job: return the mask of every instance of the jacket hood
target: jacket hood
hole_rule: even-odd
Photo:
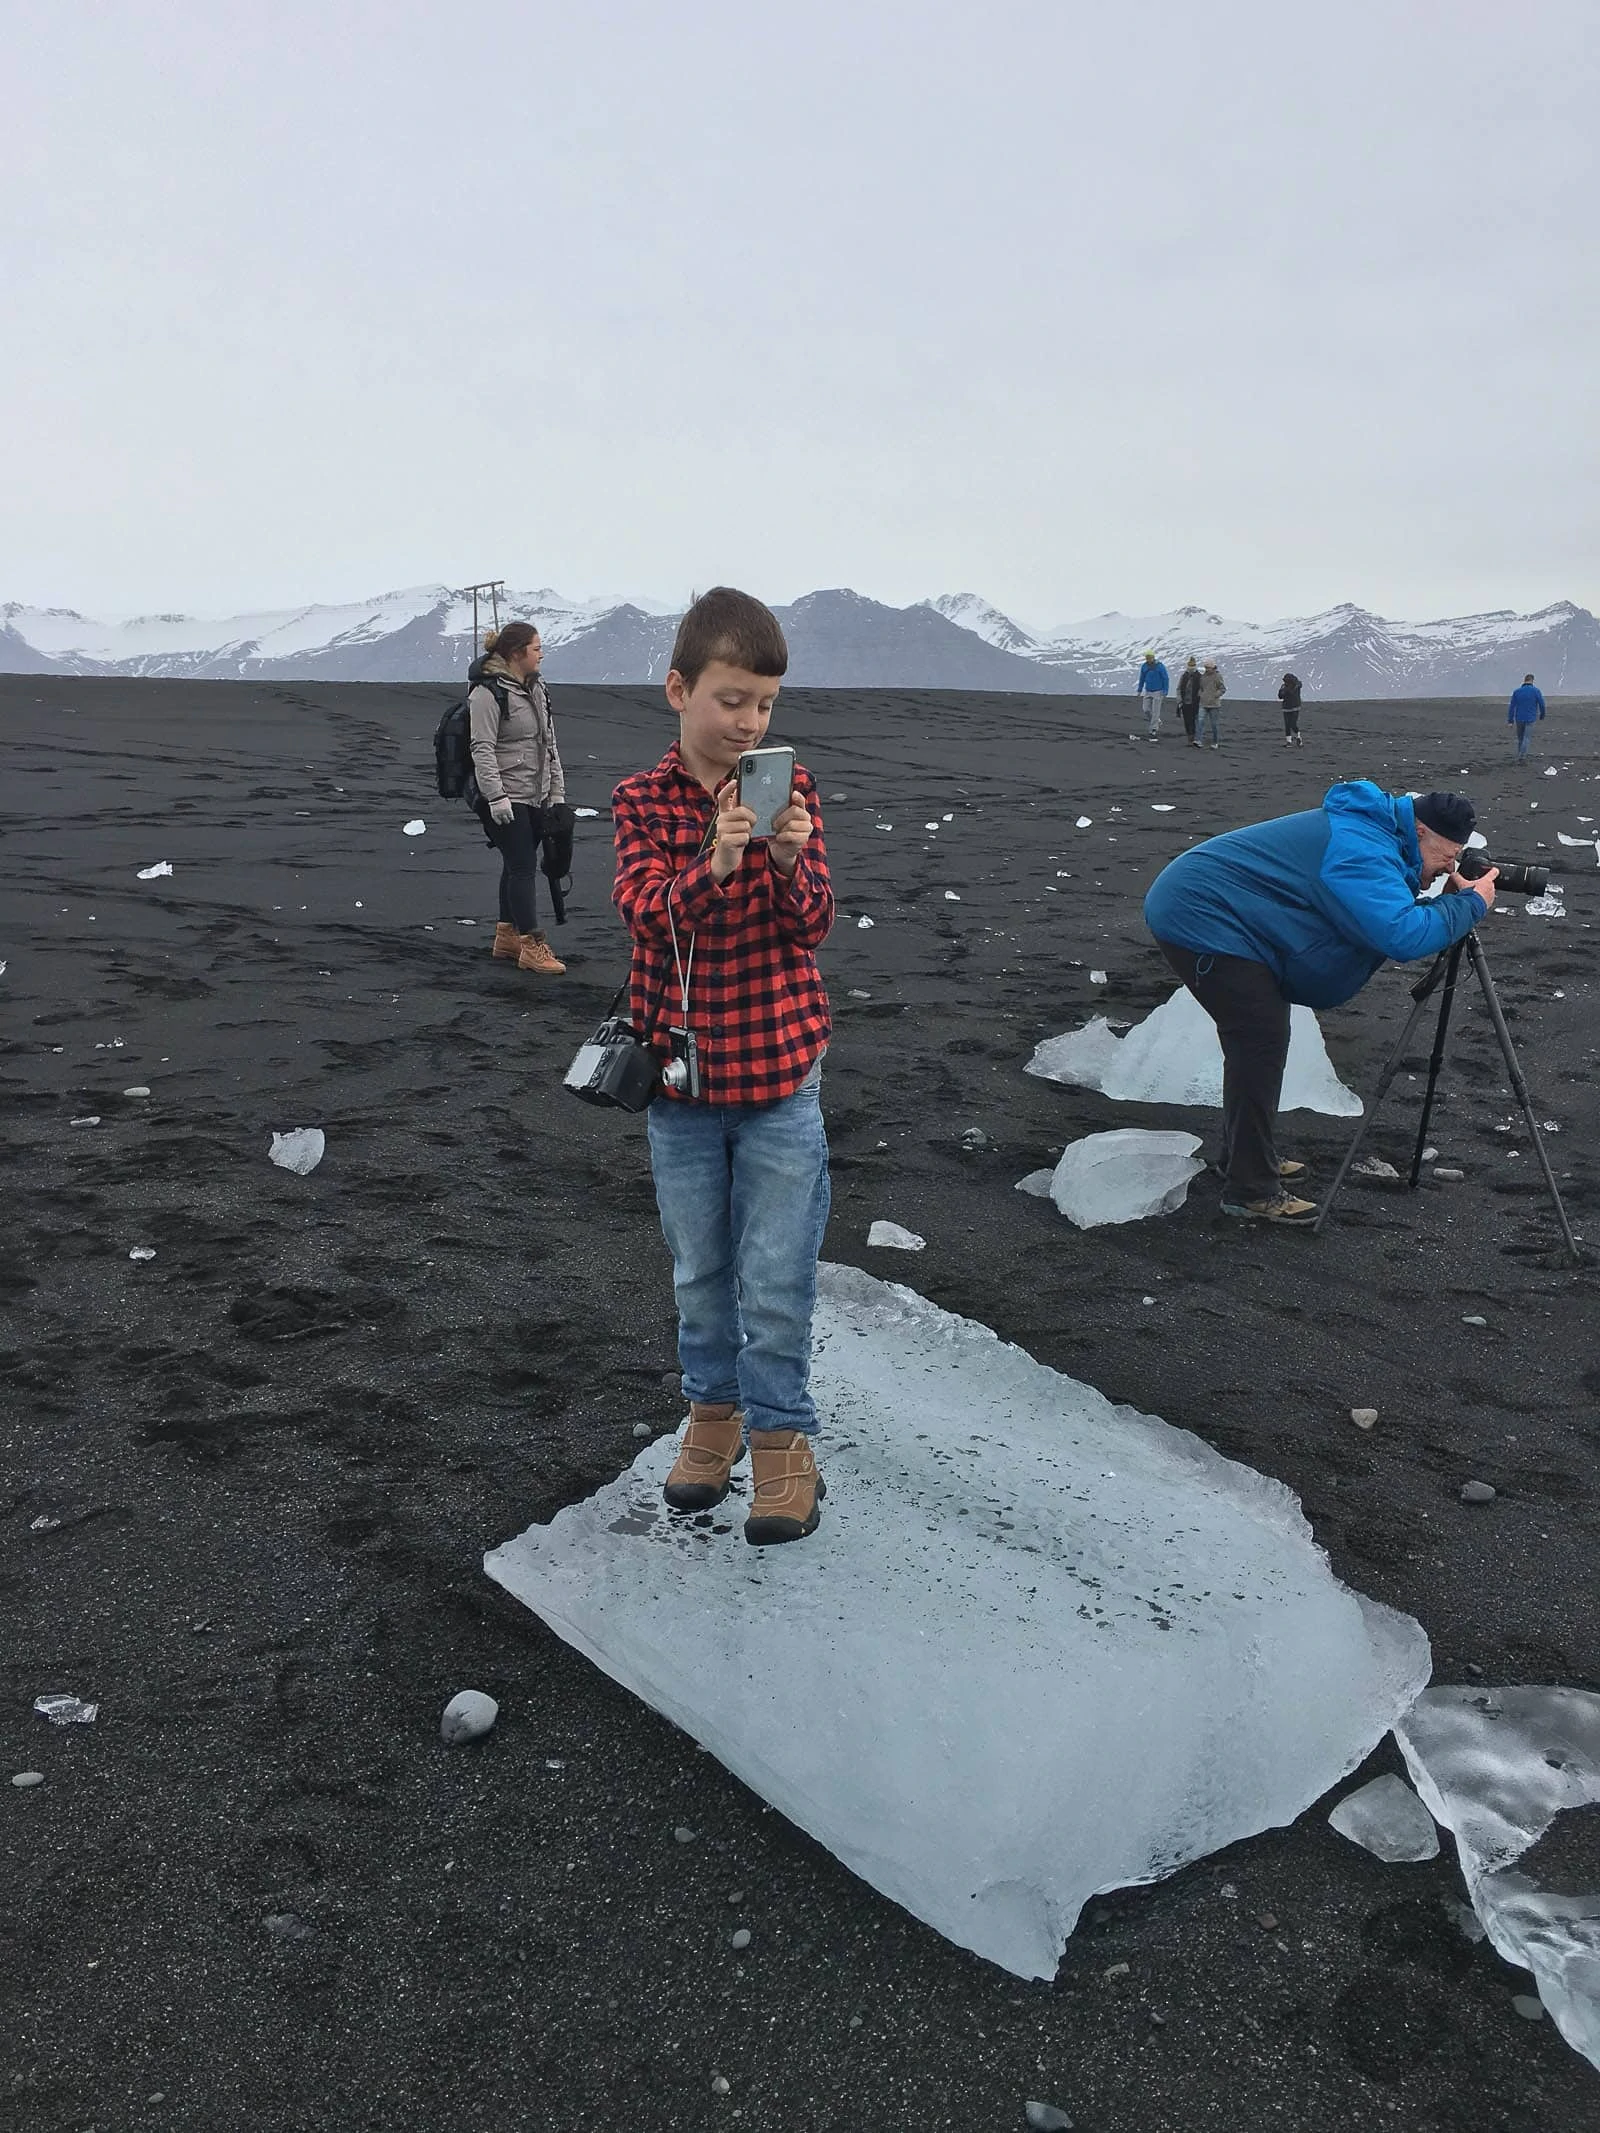
[[[1391,795],[1371,780],[1351,780],[1332,786],[1324,797],[1323,809],[1333,823],[1357,821],[1388,831],[1395,837],[1411,868],[1420,871],[1421,859],[1420,848],[1416,835],[1412,799],[1403,795]]]
[[[531,677],[514,675],[505,659],[497,653],[480,656],[474,659],[468,669],[468,681],[470,686],[477,686],[491,676],[511,688],[523,688]]]

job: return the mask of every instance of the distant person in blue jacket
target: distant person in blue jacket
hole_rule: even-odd
[[[1455,869],[1476,822],[1471,801],[1436,791],[1415,798],[1392,795],[1368,780],[1334,784],[1320,808],[1242,828],[1194,845],[1162,869],[1145,898],[1145,921],[1167,961],[1217,1026],[1224,1056],[1222,1168],[1224,1213],[1285,1224],[1309,1223],[1317,1207],[1285,1188],[1306,1166],[1278,1159],[1274,1126],[1289,1043],[1291,1002],[1322,1009],[1351,999],[1384,962],[1428,958],[1465,937],[1494,903],[1495,869],[1468,884]],[[1457,893],[1419,903],[1420,890],[1442,876]]]
[[[1515,723],[1517,730],[1516,761],[1526,760],[1529,753],[1533,725],[1546,715],[1545,699],[1534,682],[1534,676],[1530,673],[1525,676],[1523,684],[1512,693],[1508,709],[1508,723]]]
[[[1152,651],[1145,651],[1139,675],[1136,693],[1145,708],[1147,720],[1147,738],[1153,742],[1159,740],[1164,707],[1170,692],[1170,681],[1167,668]]]

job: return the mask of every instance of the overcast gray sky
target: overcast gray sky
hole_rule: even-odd
[[[0,596],[115,616],[163,607],[217,613],[489,575],[572,591],[674,595],[722,577],[779,600],[838,583],[896,602],[970,588],[1035,624],[1195,601],[1259,619],[1352,599],[1406,617],[1600,597],[1597,232],[1600,101],[1593,0],[1355,0],[1310,11],[1272,0],[1125,0],[1117,8],[1019,0],[931,8],[892,0],[595,0],[424,7],[415,0],[288,0],[251,10],[174,0],[46,7],[2,0]]]

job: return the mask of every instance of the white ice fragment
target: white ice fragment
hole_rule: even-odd
[[[1556,766],[1550,766],[1545,769],[1543,773],[1546,777],[1555,777],[1558,773]]]
[[[886,832],[892,831],[894,824],[881,822],[874,825],[876,830]]]
[[[1092,818],[1085,815],[1080,815],[1076,821],[1076,827],[1080,829],[1084,829],[1092,825]]]
[[[858,930],[868,930],[872,929],[875,923],[871,917],[863,915],[857,921]]]
[[[576,819],[597,819],[600,811],[591,807],[578,807],[573,810]]]
[[[953,813],[945,813],[941,818],[944,823],[952,823],[954,818]]]
[[[137,879],[148,880],[172,876],[174,870],[169,862],[161,861],[149,867],[137,870]]]
[[[962,898],[958,892],[947,890],[943,892],[945,901],[961,901]],[[5,965],[0,965],[0,971],[3,971]]]
[[[1108,973],[1102,969],[1091,969],[1089,975],[1091,984],[1100,985],[1108,984]]]
[[[889,1248],[910,1251],[919,1251],[925,1249],[926,1239],[890,1221],[876,1220],[870,1227],[867,1240],[869,1247]]]
[[[498,1705],[495,1699],[483,1692],[468,1689],[459,1692],[449,1700],[443,1712],[440,1727],[441,1738],[447,1745],[458,1745],[484,1736],[492,1729],[498,1719]]]
[[[1387,1773],[1346,1796],[1327,1816],[1331,1828],[1387,1863],[1419,1863],[1437,1857],[1440,1848],[1437,1830],[1431,1815],[1410,1787],[1400,1777]]]
[[[1566,917],[1566,910],[1559,892],[1552,883],[1550,893],[1527,901],[1524,906],[1527,915],[1547,918]]]
[[[1151,803],[1151,811],[1160,812],[1170,812],[1175,811],[1174,805],[1169,803]]]
[[[94,1723],[98,1712],[98,1703],[85,1701],[69,1693],[42,1695],[36,1698],[33,1707],[34,1711],[56,1725],[77,1725]]]
[[[143,1085],[134,1085],[123,1090],[122,1095],[127,1098],[148,1098],[152,1093],[150,1087]]]
[[[422,818],[416,818],[406,822],[403,826],[403,834],[409,837],[415,837],[425,834],[426,824]]]
[[[1084,1902],[1098,1891],[1155,1880],[1253,1833],[1286,1824],[1356,1767],[1427,1681],[1431,1659],[1420,1625],[1339,1585],[1290,1491],[1159,1420],[1120,1406],[902,1287],[827,1263],[819,1269],[813,1378],[828,1491],[821,1537],[802,1547],[762,1551],[673,1517],[660,1495],[677,1447],[670,1435],[644,1447],[615,1482],[490,1554],[486,1570],[596,1664],[719,1757],[742,1781],[893,1900],[954,1941],[1022,1976],[1050,1977]],[[796,1709],[827,1713],[827,1724],[795,1725]]]
[[[137,1246],[130,1249],[128,1256],[130,1261],[139,1263],[153,1261],[157,1255],[153,1248],[142,1246]]]
[[[1200,1137],[1185,1132],[1119,1129],[1087,1135],[1065,1148],[1052,1177],[1051,1196],[1060,1212],[1081,1229],[1139,1220],[1174,1211],[1184,1203],[1190,1181],[1206,1167],[1198,1155]]]
[[[69,1124],[74,1127],[85,1126],[98,1126],[101,1121],[99,1115],[84,1115],[70,1120]]]
[[[0,976],[4,975],[8,968],[8,962],[5,960],[0,960]]]
[[[937,821],[931,821],[924,825],[926,830],[933,831],[937,831],[940,825]]]
[[[297,1128],[284,1133],[273,1131],[269,1154],[270,1160],[277,1166],[302,1176],[309,1174],[321,1161],[325,1152],[325,1135],[321,1128]]]
[[[1026,1065],[1029,1073],[1070,1085],[1089,1087],[1117,1100],[1221,1108],[1222,1055],[1214,1024],[1186,989],[1181,989],[1121,1038],[1098,1016],[1081,1029],[1041,1042]],[[1291,1009],[1290,1045],[1280,1110],[1306,1109],[1336,1116],[1360,1115],[1361,1099],[1340,1083],[1330,1063],[1315,1014],[1297,1005]]]
[[[1018,1181],[1014,1189],[1029,1195],[1047,1199],[1053,1197],[1052,1188],[1055,1174],[1053,1168],[1047,1167],[1029,1173]]]
[[[1506,1960],[1533,1970],[1543,2003],[1570,2045],[1600,2067],[1600,1874],[1596,1874],[1592,1826],[1600,1810],[1600,1693],[1563,1687],[1513,1686],[1489,1690],[1449,1685],[1427,1690],[1394,1729],[1415,1785],[1436,1820],[1454,1831],[1469,1895],[1493,1945]]]

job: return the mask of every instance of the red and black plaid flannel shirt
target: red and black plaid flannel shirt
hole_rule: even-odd
[[[713,876],[708,835],[717,807],[712,795],[688,772],[674,743],[654,770],[622,780],[612,798],[617,867],[613,899],[633,938],[630,1017],[663,1064],[671,1055],[665,1031],[684,1022],[668,918],[668,897],[685,968],[695,939],[687,1024],[697,1037],[703,1100],[721,1104],[761,1104],[787,1097],[801,1085],[830,1037],[830,1007],[814,954],[831,929],[835,910],[814,779],[797,764],[794,781],[813,817],[813,832],[789,881],[770,865],[765,842],[753,842],[725,885]]]

